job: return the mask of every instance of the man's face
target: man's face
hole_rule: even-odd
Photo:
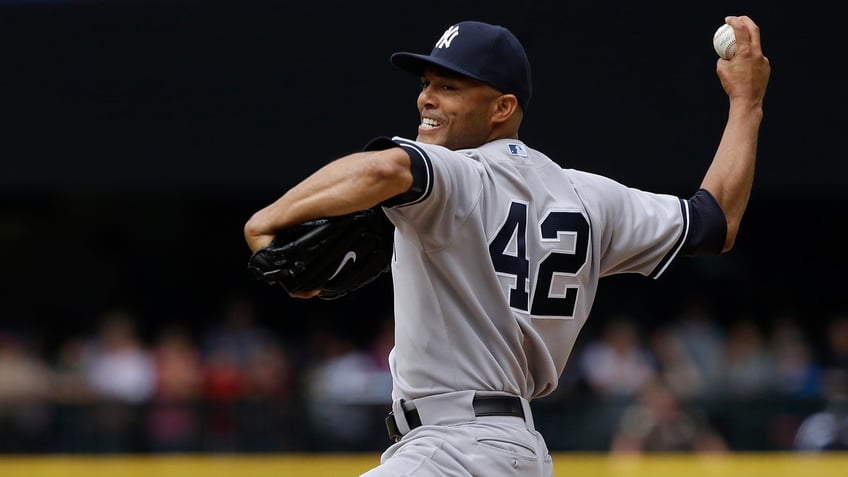
[[[417,140],[424,143],[441,145],[453,150],[477,147],[489,141],[492,130],[491,114],[494,106],[494,100],[500,96],[499,92],[487,84],[475,79],[456,75],[438,68],[427,68],[423,73],[421,79],[422,88],[417,101],[420,118]]]

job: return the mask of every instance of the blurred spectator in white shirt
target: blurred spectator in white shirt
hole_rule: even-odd
[[[617,315],[612,317],[604,325],[600,337],[587,343],[581,352],[579,359],[581,375],[591,390],[599,396],[614,398],[626,398],[635,395],[644,384],[655,376],[655,364],[650,352],[642,341],[640,332],[632,316]]]
[[[91,388],[99,398],[112,399],[134,404],[139,404],[148,401],[154,392],[156,377],[154,363],[150,350],[145,347],[137,331],[134,317],[128,312],[121,310],[107,312],[103,317],[98,333],[89,346],[84,362],[85,376]]]
[[[89,450],[100,453],[125,453],[137,450],[141,426],[138,421],[143,405],[150,401],[155,389],[156,376],[154,361],[150,351],[145,346],[137,330],[134,316],[124,310],[114,310],[103,314],[97,334],[89,342],[82,360],[82,369],[93,400],[91,408],[92,414],[86,424],[85,432]]]

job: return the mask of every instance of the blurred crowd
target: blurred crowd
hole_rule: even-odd
[[[227,302],[221,317],[200,330],[179,322],[163,323],[146,336],[139,331],[140,317],[120,308],[104,311],[92,333],[67,337],[49,350],[25,326],[0,327],[0,453],[81,452],[244,452],[381,450],[388,442],[382,420],[389,407],[391,384],[386,358],[392,346],[392,316],[380,317],[378,331],[364,342],[331,327],[318,326],[288,337],[266,326],[251,299],[239,298]],[[621,314],[593,317],[595,325],[578,343],[556,393],[534,403],[537,426],[548,434],[552,450],[571,450],[572,435],[594,449],[615,452],[690,451],[716,452],[754,448],[807,451],[848,449],[848,314],[835,313],[811,327],[790,311],[765,321],[741,318],[722,322],[702,303],[694,301],[681,309],[680,315],[648,328],[640,317]],[[589,431],[572,432],[577,425],[599,433],[593,442]]]
[[[624,315],[611,316],[602,324],[599,333],[578,351],[571,384],[585,387],[591,395],[604,398],[612,407],[619,406],[608,429],[608,449],[614,452],[679,451],[778,450],[819,451],[848,448],[848,314],[835,313],[818,327],[810,327],[791,312],[782,313],[765,322],[743,317],[726,322],[719,320],[703,302],[691,301],[675,319],[650,329],[643,329],[635,317]],[[833,417],[834,424],[828,428],[812,424],[812,418],[823,413]],[[809,336],[814,329],[821,335]]]

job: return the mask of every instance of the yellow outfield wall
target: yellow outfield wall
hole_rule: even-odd
[[[237,455],[125,456],[0,456],[0,477],[290,477],[354,477],[372,467],[378,461],[378,455],[367,454],[344,455],[332,454],[286,455]],[[635,457],[612,457],[606,454],[554,453],[555,477],[820,477],[848,477],[848,453],[832,453],[813,455],[790,453],[735,453],[721,456],[675,455],[658,455]]]

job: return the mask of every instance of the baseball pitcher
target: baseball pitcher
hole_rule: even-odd
[[[702,181],[688,198],[637,190],[600,175],[567,168],[520,139],[519,127],[530,106],[532,85],[530,65],[521,42],[506,28],[473,20],[452,24],[437,40],[429,54],[402,52],[391,55],[392,64],[421,78],[417,102],[420,119],[415,139],[401,136],[375,138],[363,150],[330,162],[248,219],[243,232],[253,254],[273,245],[281,232],[307,222],[374,209],[391,224],[391,239],[375,241],[391,252],[359,254],[360,241],[331,246],[323,270],[305,286],[296,281],[310,268],[308,257],[325,254],[319,247],[268,257],[251,266],[257,276],[282,285],[293,297],[320,297],[327,286],[332,297],[341,292],[330,277],[360,265],[344,257],[373,255],[381,261],[370,269],[380,272],[389,266],[394,288],[395,346],[389,357],[393,379],[392,406],[385,423],[392,443],[366,477],[553,476],[553,464],[543,437],[535,430],[531,402],[553,392],[580,331],[590,313],[600,277],[631,272],[657,279],[682,257],[724,253],[732,248],[751,192],[759,131],[771,65],[761,50],[759,27],[747,16],[726,17],[737,38],[735,57],[717,60],[717,74],[730,103],[721,141]],[[366,232],[357,229],[349,235],[359,237]]]

